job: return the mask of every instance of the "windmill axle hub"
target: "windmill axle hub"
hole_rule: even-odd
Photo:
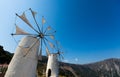
[[[43,33],[39,33],[41,34],[37,35],[41,38],[45,37],[44,36]]]

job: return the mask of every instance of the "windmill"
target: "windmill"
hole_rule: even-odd
[[[46,71],[46,77],[59,77],[58,73],[59,75],[59,60],[58,59],[62,58],[63,60],[63,56],[61,54],[64,52],[61,52],[60,48],[58,46],[58,42],[56,40],[56,48],[55,48],[57,52],[58,53],[48,53],[48,59]],[[49,52],[47,49],[45,50],[48,52]]]
[[[42,24],[40,27],[38,23],[37,24],[36,16],[36,12],[34,12],[30,7],[30,9],[26,11],[21,15],[16,14],[16,17],[20,19],[25,23],[26,23],[27,26],[32,29],[35,33],[29,33],[25,31],[21,28],[19,26],[18,27],[16,22],[15,21],[16,31],[17,32],[10,34],[13,36],[18,35],[22,35],[24,36],[19,43],[17,49],[16,47],[15,53],[8,67],[8,69],[5,75],[5,77],[35,77],[36,75],[36,68],[38,60],[38,57],[42,55],[42,51],[45,50],[42,48],[45,48],[49,50],[49,48],[54,48],[54,47],[53,43],[48,40],[51,39],[54,40],[54,33],[57,32],[53,30],[51,26],[46,26],[48,27],[44,28],[44,25],[46,22],[45,18],[42,15]],[[32,24],[31,24],[26,16],[26,12],[29,11],[36,25],[36,29],[34,25],[33,27]],[[47,51],[46,53],[48,54],[49,52]],[[49,39],[48,38],[49,36]]]
[[[65,58],[63,56],[62,54],[64,53],[62,48],[60,44],[60,42],[56,41],[56,47],[55,48],[59,57],[59,61],[60,61]]]

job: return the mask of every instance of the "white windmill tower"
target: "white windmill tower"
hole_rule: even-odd
[[[57,49],[56,47],[57,53],[49,53],[49,52],[46,48],[46,50],[48,53],[48,59],[46,71],[46,77],[59,77],[59,61],[58,60],[61,56],[63,60],[63,56],[61,55],[62,53],[60,50],[60,48],[58,48],[58,41],[56,44]]]
[[[51,37],[49,38],[54,39],[54,35],[55,31],[54,32],[50,26],[48,26],[45,28],[43,28],[43,24],[44,25],[46,21],[45,20],[43,16],[42,19],[42,26],[40,27],[37,22],[36,19],[35,14],[36,16],[36,11],[35,13],[32,9],[28,9],[30,10],[26,10],[30,12],[32,17],[33,17],[34,21],[36,24],[37,29],[34,28],[30,23],[27,17],[26,16],[26,11],[21,15],[16,14],[16,16],[22,20],[32,29],[37,33],[34,34],[26,32],[15,24],[16,26],[16,33],[12,34],[13,35],[26,35],[26,36],[22,38],[22,39],[19,43],[15,51],[15,53],[8,67],[8,69],[5,75],[5,77],[36,77],[36,68],[38,60],[38,56],[41,56],[43,48],[43,47],[48,49],[48,47],[50,48],[55,46],[49,41],[48,37]]]

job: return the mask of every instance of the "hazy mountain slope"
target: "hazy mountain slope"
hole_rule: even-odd
[[[67,63],[61,62],[59,63],[60,67],[59,69],[60,71],[60,77],[120,77],[120,59],[112,58],[110,59],[109,59],[102,61],[94,63],[82,65],[74,64]],[[13,55],[13,54],[8,52],[4,50],[2,46],[0,46],[0,65],[5,65],[3,64],[8,63],[9,63]],[[43,56],[42,59],[42,61],[40,61],[39,60],[37,69],[38,75],[40,77],[45,77],[45,73],[47,62],[47,57]],[[7,68],[2,69],[2,67],[0,66],[0,77],[5,77],[3,76],[4,74],[1,74],[1,72],[5,69]],[[5,71],[3,72],[5,73]]]
[[[113,77],[111,76],[116,77],[120,77],[120,59],[110,58],[112,59],[109,59],[99,62],[89,64],[85,65],[84,66],[91,69],[91,70],[95,70],[93,71],[99,76],[97,77],[101,76],[108,77]]]
[[[72,77],[120,77],[120,59],[117,59],[113,58],[115,59],[111,58],[113,59],[109,59],[102,61],[94,63],[82,65],[74,64],[65,63],[61,62],[59,63],[60,65],[60,74],[61,76]],[[45,72],[46,62],[48,62],[44,60],[43,59],[44,63],[39,61],[38,67],[40,68],[37,70],[41,70],[41,68],[44,69]],[[43,73],[43,71],[41,71],[41,76]],[[44,66],[44,68],[42,67],[40,66]],[[39,72],[40,74],[40,71]]]

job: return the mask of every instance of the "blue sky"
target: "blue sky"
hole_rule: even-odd
[[[14,27],[15,15],[15,13],[21,13],[27,9],[30,8],[38,12],[39,15],[44,15],[46,19],[52,27],[57,30],[56,37],[60,42],[64,50],[64,53],[65,61],[73,63],[85,64],[86,63],[94,62],[109,58],[120,58],[120,1],[118,0],[60,0],[58,1],[54,0],[19,0],[21,1],[15,0],[10,1],[6,0],[0,0],[0,11],[1,9],[0,16],[0,36],[1,34],[0,41],[0,45],[3,45],[5,49],[11,52],[14,52],[16,46],[17,46],[15,42],[11,36],[10,35],[13,31]]]

